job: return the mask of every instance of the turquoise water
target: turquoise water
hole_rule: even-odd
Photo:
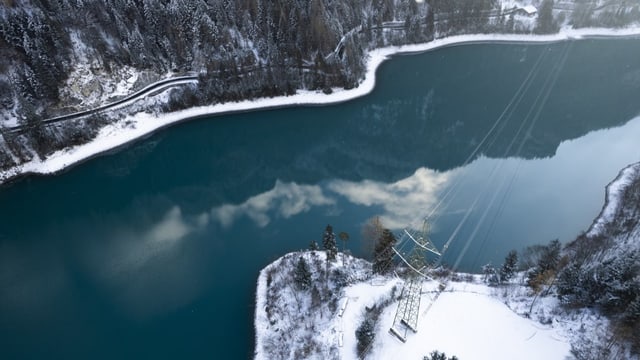
[[[566,242],[590,225],[603,203],[605,186],[623,166],[640,159],[640,86],[640,39],[585,40],[547,45],[483,44],[450,47],[419,55],[400,56],[380,66],[376,90],[366,97],[338,105],[293,108],[220,116],[179,124],[120,150],[91,160],[55,177],[29,177],[0,189],[0,346],[4,358],[210,358],[231,359],[252,357],[253,349],[253,301],[258,270],[283,253],[307,247],[311,240],[319,241],[327,223],[352,235],[347,246],[355,255],[364,255],[360,241],[361,224],[377,214],[394,230],[419,222],[449,192],[434,218],[432,238],[441,247],[472,208],[445,257],[445,262],[473,272],[486,262],[499,263],[508,250],[559,238]],[[530,73],[531,84],[513,113],[496,122],[505,109]],[[471,163],[465,161],[495,123],[495,128]]]

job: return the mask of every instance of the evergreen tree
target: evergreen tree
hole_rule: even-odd
[[[534,32],[540,34],[545,34],[557,32],[558,28],[558,25],[555,20],[552,13],[554,4],[552,0],[544,0],[539,8],[537,22]]]
[[[548,244],[544,249],[540,258],[538,262],[538,266],[542,271],[551,270],[556,270],[558,266],[560,258],[561,245],[558,239],[555,239]]]
[[[345,263],[345,258],[347,250],[346,249],[346,244],[349,239],[349,234],[345,232],[340,232],[338,236],[342,242],[343,244],[343,253],[342,257],[343,261],[342,260],[344,266]]]
[[[437,351],[438,350],[434,350],[434,351],[429,354],[431,355],[425,356],[424,355],[423,360],[457,360],[459,359],[455,356],[448,358],[447,357],[446,353]]]
[[[367,317],[356,330],[357,348],[357,353],[360,358],[364,358],[368,350],[371,343],[373,342],[375,335],[374,323],[373,320]]]
[[[338,251],[336,242],[336,238],[331,225],[327,225],[323,237],[323,249],[327,252],[327,261],[335,261]]]
[[[554,278],[559,266],[561,246],[559,240],[555,239],[547,245],[542,247],[538,258],[536,262],[536,266],[532,269],[530,269],[527,275],[527,282],[530,287],[534,288],[538,288],[543,284]]]
[[[505,282],[509,281],[513,276],[515,272],[517,266],[518,258],[517,251],[513,250],[508,253],[502,266],[500,270],[500,281]]]
[[[374,249],[374,258],[373,269],[374,273],[382,274],[386,273],[392,269],[392,265],[394,254],[393,247],[396,243],[396,239],[392,232],[388,229],[384,229],[377,242]]]
[[[308,265],[303,256],[301,256],[298,261],[294,273],[294,281],[297,286],[302,290],[308,290],[311,286],[312,281],[311,277],[311,273]]]
[[[309,250],[314,251],[320,250],[319,249],[318,243],[314,240],[312,240],[309,245]]]
[[[319,290],[316,285],[313,285],[312,289],[311,290],[311,308],[314,309],[318,308],[321,304],[321,295]]]
[[[635,298],[627,307],[625,311],[622,316],[624,322],[630,325],[638,324],[640,320],[640,294],[636,294]]]
[[[498,273],[494,266],[490,263],[488,263],[482,267],[482,269],[484,276],[484,281],[492,285],[496,285],[499,281],[498,277]]]

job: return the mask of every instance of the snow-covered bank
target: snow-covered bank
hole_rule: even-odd
[[[358,359],[356,332],[363,320],[363,314],[376,306],[382,306],[382,311],[374,330],[375,336],[367,358],[376,359],[419,359],[435,350],[442,351],[462,359],[533,359],[561,360],[570,356],[572,335],[585,323],[590,327],[601,326],[585,313],[570,316],[556,312],[557,300],[552,297],[542,297],[537,300],[529,320],[521,314],[529,311],[533,298],[529,289],[515,281],[508,285],[491,287],[482,283],[481,276],[457,275],[465,280],[460,282],[449,281],[444,291],[436,298],[440,282],[426,279],[423,284],[418,333],[409,333],[405,344],[387,332],[393,323],[402,281],[396,277],[370,278],[370,264],[349,257],[350,268],[343,271],[355,274],[348,286],[332,288],[332,296],[339,299],[337,308],[313,306],[309,290],[300,290],[291,285],[291,277],[298,259],[302,257],[309,263],[320,260],[318,269],[324,270],[324,252],[289,253],[266,267],[259,275],[256,296],[255,322],[256,336],[255,359],[285,358],[338,359]],[[339,261],[329,265],[331,271],[342,269]],[[314,274],[315,281],[325,282],[324,274]]]
[[[173,113],[156,115],[145,113],[138,113],[102,129],[94,140],[89,143],[53,153],[44,162],[36,159],[0,173],[0,183],[20,175],[29,173],[42,174],[53,174],[91,157],[122,145],[149,134],[165,126],[192,118],[226,113],[296,105],[320,105],[343,102],[365,95],[372,91],[375,85],[375,71],[380,64],[394,54],[422,52],[453,45],[478,42],[551,42],[592,37],[615,36],[640,36],[640,27],[619,30],[603,29],[562,29],[559,34],[541,36],[533,35],[509,35],[501,34],[453,36],[422,44],[377,49],[370,52],[365,77],[359,87],[351,90],[335,89],[332,94],[326,95],[321,92],[299,91],[293,96],[261,99],[199,107]],[[166,93],[158,96],[166,96]]]
[[[614,222],[614,217],[619,207],[623,205],[621,197],[622,190],[631,182],[639,177],[640,177],[640,163],[636,163],[628,166],[621,170],[617,177],[610,183],[606,186],[605,202],[601,211],[590,227],[586,234],[588,236],[594,236],[601,232],[606,224]]]

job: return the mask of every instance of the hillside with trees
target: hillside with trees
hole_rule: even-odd
[[[566,247],[565,254],[565,264],[559,272],[556,282],[558,295],[564,305],[573,308],[593,308],[605,315],[611,322],[606,338],[595,341],[587,341],[577,346],[576,351],[578,359],[590,359],[596,353],[600,359],[619,358],[616,348],[629,343],[633,354],[640,354],[640,164],[635,164],[623,170],[618,178],[608,187],[607,202],[600,216],[590,231],[580,236]]]
[[[569,322],[581,319],[579,331],[574,331],[572,342],[572,354],[577,360],[637,358],[640,354],[640,164],[634,164],[624,169],[617,178],[608,186],[605,206],[589,231],[582,234],[564,247],[556,239],[544,245],[536,245],[523,250],[519,263],[523,273],[523,281],[530,290],[531,298],[521,312],[526,316],[534,316],[533,310],[543,302],[555,298],[558,302],[553,311],[555,317],[563,317]],[[484,266],[485,280],[494,287],[504,283],[503,272],[509,273],[513,266],[513,251],[507,257],[499,275],[492,267]],[[551,317],[541,317],[540,322],[544,324],[556,321]]]
[[[624,26],[638,19],[638,5],[606,1],[566,1],[556,5],[552,0],[543,0],[539,20],[520,15],[515,8],[506,9],[498,0],[432,0],[421,2],[410,0],[361,0],[347,1],[325,0],[215,0],[27,0],[23,1],[5,0],[0,3],[0,83],[0,169],[6,169],[34,158],[43,158],[55,150],[90,141],[98,129],[124,113],[43,124],[44,119],[101,105],[100,101],[116,88],[114,84],[134,74],[136,89],[171,73],[198,75],[198,84],[176,89],[163,107],[163,112],[200,105],[292,94],[298,89],[322,90],[327,92],[336,87],[348,89],[358,86],[364,75],[367,51],[382,46],[427,42],[438,37],[468,33],[532,32],[541,33],[557,31],[559,24],[569,18],[574,26]],[[133,107],[130,112],[158,110]],[[21,131],[9,130],[22,125]],[[96,93],[104,95],[94,99]]]

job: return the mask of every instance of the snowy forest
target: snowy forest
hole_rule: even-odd
[[[70,75],[82,67],[89,68],[90,76],[115,77],[119,70],[128,67],[160,76],[169,72],[176,74],[196,74],[199,78],[198,85],[175,91],[162,110],[169,111],[199,105],[291,94],[297,89],[314,89],[329,92],[333,87],[355,88],[364,76],[367,50],[382,46],[426,42],[438,37],[462,33],[529,32],[545,33],[557,31],[559,23],[569,18],[574,6],[579,18],[572,19],[574,26],[623,26],[638,18],[638,6],[633,4],[602,5],[603,1],[564,2],[556,7],[553,0],[542,0],[535,26],[528,20],[518,23],[516,8],[504,9],[498,0],[430,0],[422,2],[411,0],[280,0],[23,0],[2,0],[0,4],[0,132],[0,169],[6,169],[36,156],[42,158],[55,150],[89,141],[108,119],[96,116],[53,126],[42,124],[44,119],[81,110],[68,96]],[[23,132],[8,131],[4,122],[25,127]]]

